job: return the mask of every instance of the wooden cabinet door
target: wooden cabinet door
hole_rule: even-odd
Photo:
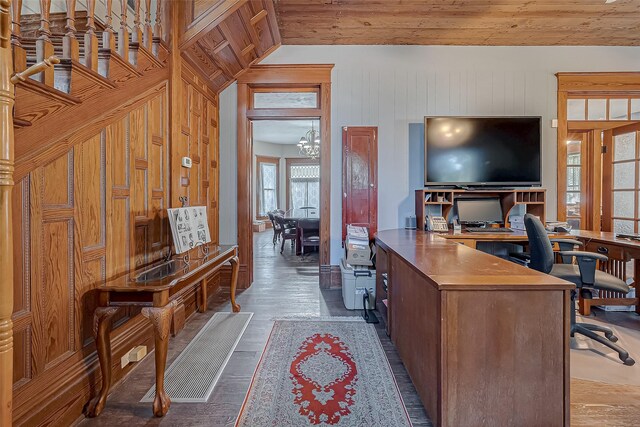
[[[377,230],[377,127],[343,127],[343,205],[342,209],[343,215],[342,221],[343,227],[342,237],[344,242],[346,235],[346,224],[368,227],[371,239]]]

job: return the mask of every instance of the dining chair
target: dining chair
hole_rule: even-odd
[[[281,229],[281,235],[282,241],[280,253],[283,253],[285,243],[287,240],[291,240],[291,247],[293,248],[295,243],[296,235],[296,228],[291,226],[287,221],[282,215],[275,215],[274,217]]]
[[[301,253],[303,256],[305,253],[305,247],[310,247],[317,248],[320,246],[319,225],[319,219],[306,218],[298,220],[298,228],[300,231]]]

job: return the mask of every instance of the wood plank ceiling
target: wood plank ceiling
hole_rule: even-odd
[[[618,0],[607,5],[604,0],[347,0],[274,0],[277,18],[283,43],[291,45],[335,44],[348,45],[376,45],[380,44],[405,45],[592,45],[640,46],[640,0]]]
[[[281,41],[272,0],[202,0],[193,2],[193,7],[185,17],[185,31],[180,43],[180,48],[184,59],[204,75],[209,77],[209,86],[216,92],[223,90],[252,65],[267,56],[280,45]]]

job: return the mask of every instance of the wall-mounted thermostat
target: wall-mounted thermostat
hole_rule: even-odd
[[[191,168],[192,166],[192,159],[189,157],[183,157],[182,160],[182,166],[186,168]]]

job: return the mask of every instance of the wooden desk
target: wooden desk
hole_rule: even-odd
[[[628,297],[624,294],[610,291],[599,291],[599,298],[589,299],[579,298],[579,312],[584,315],[589,315],[592,306],[611,305],[635,305],[635,311],[640,315],[640,295],[636,284],[640,276],[640,241],[616,237],[616,233],[608,232],[599,232],[579,230],[572,230],[569,236],[583,242],[585,251],[601,253],[609,257],[609,262],[600,264],[600,269],[625,281],[631,277],[627,268],[627,263],[633,260],[633,277],[634,281],[632,285],[635,289],[636,297]]]
[[[155,416],[162,417],[167,413],[171,402],[164,389],[164,380],[170,325],[177,299],[191,287],[200,285],[201,300],[199,310],[203,313],[207,308],[207,294],[206,279],[228,262],[232,264],[231,293],[231,301],[233,312],[239,312],[240,306],[234,301],[238,274],[238,247],[234,246],[212,246],[207,256],[201,259],[191,259],[187,264],[182,258],[177,256],[172,260],[174,268],[167,276],[160,271],[153,269],[166,267],[166,262],[114,278],[98,288],[99,294],[99,305],[94,314],[94,333],[102,376],[102,387],[100,392],[88,405],[87,416],[92,417],[99,415],[104,408],[111,383],[111,350],[110,337],[111,319],[122,306],[142,306],[141,314],[151,321],[154,331],[156,379],[156,395],[153,404],[153,412]]]
[[[386,297],[381,288],[386,273],[387,279],[387,318],[390,335],[431,419],[437,426],[490,425],[523,425],[558,426],[569,425],[569,361],[570,291],[575,287],[571,283],[532,270],[422,231],[388,230],[377,233],[377,296]]]
[[[583,315],[590,315],[592,306],[621,305],[635,305],[636,313],[640,314],[640,296],[634,282],[640,277],[640,241],[615,237],[616,233],[608,232],[599,232],[580,230],[573,230],[569,233],[560,233],[550,234],[550,237],[565,237],[574,238],[584,243],[584,251],[601,253],[609,257],[609,262],[599,264],[600,269],[625,281],[631,277],[635,278],[632,285],[636,290],[636,296],[628,297],[623,293],[608,291],[600,291],[598,298],[586,299],[579,296],[579,312]],[[476,248],[478,242],[492,242],[523,243],[529,241],[525,231],[515,231],[511,233],[472,233],[464,232],[455,234],[451,231],[438,235],[451,241],[459,243],[472,248]],[[628,273],[627,263],[634,260],[633,275]]]
[[[476,248],[478,242],[495,242],[518,243],[527,242],[528,238],[525,231],[501,232],[491,232],[471,233],[464,231],[460,233],[454,233],[452,230],[447,233],[432,233],[449,240],[462,244],[471,248]]]

